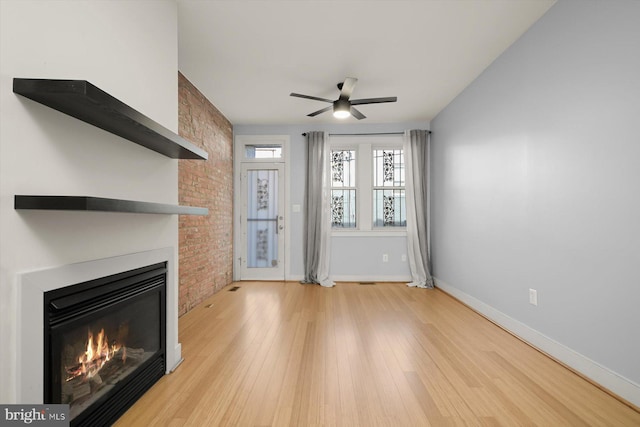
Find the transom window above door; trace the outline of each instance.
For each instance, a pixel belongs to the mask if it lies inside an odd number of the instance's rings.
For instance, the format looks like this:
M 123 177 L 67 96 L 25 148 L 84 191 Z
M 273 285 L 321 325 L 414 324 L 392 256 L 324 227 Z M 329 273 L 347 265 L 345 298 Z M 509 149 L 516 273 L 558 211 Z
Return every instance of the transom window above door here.
M 268 159 L 281 158 L 282 156 L 282 146 L 278 144 L 264 144 L 260 145 L 246 144 L 244 145 L 245 151 L 245 159 L 261 159 L 270 158 Z

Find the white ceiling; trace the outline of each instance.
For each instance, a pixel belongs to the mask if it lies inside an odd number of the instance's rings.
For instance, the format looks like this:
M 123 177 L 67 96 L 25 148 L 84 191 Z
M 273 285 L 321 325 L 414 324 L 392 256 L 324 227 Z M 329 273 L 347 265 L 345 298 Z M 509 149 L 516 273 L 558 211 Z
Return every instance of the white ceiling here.
M 552 6 L 555 0 L 366 0 L 178 0 L 179 28 L 179 70 L 234 124 L 299 124 L 338 121 L 328 112 L 311 119 L 305 115 L 329 105 L 321 102 L 291 97 L 289 93 L 294 92 L 336 100 L 339 92 L 336 85 L 346 77 L 359 78 L 351 99 L 398 96 L 398 103 L 362 105 L 357 108 L 368 117 L 361 123 L 383 123 L 429 121 L 437 114 Z M 357 122 L 353 117 L 346 122 Z

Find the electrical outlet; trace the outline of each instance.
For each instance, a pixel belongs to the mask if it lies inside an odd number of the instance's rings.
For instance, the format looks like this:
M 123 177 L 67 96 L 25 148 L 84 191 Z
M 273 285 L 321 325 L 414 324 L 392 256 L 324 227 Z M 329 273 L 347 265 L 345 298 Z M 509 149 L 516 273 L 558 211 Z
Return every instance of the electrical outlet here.
M 383 262 L 388 262 L 389 260 L 388 254 L 383 254 L 382 259 Z
M 529 289 L 529 303 L 536 306 L 538 305 L 538 301 L 537 290 L 533 289 Z
M 407 260 L 407 256 L 406 254 L 402 254 L 401 259 L 402 262 L 406 262 Z

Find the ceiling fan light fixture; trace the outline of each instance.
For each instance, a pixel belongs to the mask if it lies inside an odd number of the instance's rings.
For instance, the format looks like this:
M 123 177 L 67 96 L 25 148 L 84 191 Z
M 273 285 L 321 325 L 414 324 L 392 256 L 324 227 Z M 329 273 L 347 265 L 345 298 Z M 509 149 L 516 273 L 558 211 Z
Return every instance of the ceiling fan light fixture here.
M 333 104 L 333 117 L 340 119 L 344 119 L 351 116 L 350 109 L 350 104 L 348 100 L 338 99 Z

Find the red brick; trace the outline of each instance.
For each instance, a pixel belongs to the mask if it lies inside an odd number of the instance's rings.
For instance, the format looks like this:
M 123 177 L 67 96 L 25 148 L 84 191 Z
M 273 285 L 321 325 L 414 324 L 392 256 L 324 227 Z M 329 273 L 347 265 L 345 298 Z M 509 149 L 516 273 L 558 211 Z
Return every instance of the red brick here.
M 179 315 L 182 315 L 230 283 L 232 279 L 233 266 L 232 262 L 233 246 L 231 229 L 233 221 L 233 137 L 232 125 L 218 109 L 179 72 L 179 135 L 208 152 L 209 160 L 179 160 L 179 201 L 181 205 L 208 207 L 209 213 L 208 217 L 180 216 L 179 223 Z

